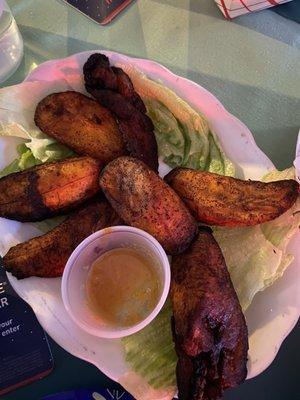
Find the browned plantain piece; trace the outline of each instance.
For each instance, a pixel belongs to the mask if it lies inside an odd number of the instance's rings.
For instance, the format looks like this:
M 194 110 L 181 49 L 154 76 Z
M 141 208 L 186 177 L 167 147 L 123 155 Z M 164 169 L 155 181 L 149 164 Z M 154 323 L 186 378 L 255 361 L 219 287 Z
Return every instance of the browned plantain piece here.
M 186 168 L 176 168 L 165 177 L 165 181 L 174 189 L 190 209 L 197 220 L 207 224 L 236 227 L 237 226 L 249 226 L 258 224 L 275 219 L 289 209 L 296 201 L 299 191 L 299 186 L 297 182 L 293 180 L 284 180 L 267 183 L 256 181 L 246 181 L 233 178 Z
M 171 297 L 173 308 L 172 328 L 178 360 L 176 372 L 179 395 L 179 400 L 215 400 L 221 398 L 222 394 L 225 389 L 234 387 L 243 382 L 247 374 L 246 364 L 247 360 L 248 342 L 246 323 L 229 275 L 221 250 L 208 229 L 200 228 L 199 235 L 188 250 L 180 256 L 174 257 L 172 262 Z
M 129 76 L 120 68 L 110 66 L 109 60 L 104 54 L 96 53 L 89 57 L 83 68 L 86 90 L 104 106 L 114 113 L 118 120 L 121 133 L 127 149 L 131 156 L 138 158 L 144 162 L 152 169 L 157 172 L 158 170 L 158 152 L 153 123 L 150 118 L 146 115 L 146 108 L 141 98 L 135 90 Z
M 56 277 L 62 275 L 66 262 L 77 245 L 95 231 L 113 225 L 121 223 L 120 219 L 106 201 L 94 201 L 78 211 L 73 212 L 66 220 L 48 233 L 12 247 L 4 257 L 3 261 L 5 269 L 10 272 L 19 279 L 32 276 L 45 277 Z
M 96 194 L 99 190 L 98 179 L 102 164 L 98 161 L 89 157 L 74 157 L 62 161 L 47 163 L 16 173 L 11 174 L 0 179 L 0 216 L 3 217 L 20 221 L 37 221 L 72 210 Z
M 80 93 L 72 91 L 54 93 L 44 98 L 37 106 L 34 119 L 36 124 L 43 132 L 64 144 L 79 154 L 91 156 L 106 163 L 119 156 L 126 154 L 126 150 L 116 122 L 110 111 L 101 106 L 98 102 Z
M 141 112 L 145 114 L 147 110 L 142 99 L 134 89 L 133 85 L 130 78 L 129 77 L 121 68 L 116 67 L 112 67 L 112 69 L 114 73 L 117 78 L 118 88 L 118 93 L 119 93 L 132 103 L 133 106 Z
M 121 68 L 115 67 L 111 67 L 108 57 L 100 53 L 93 53 L 88 59 L 84 65 L 83 70 L 86 87 L 90 89 L 107 89 L 115 91 L 124 97 L 137 109 L 143 113 L 146 113 L 146 108 L 142 100 L 135 90 L 129 77 Z
M 158 155 L 157 143 L 153 132 L 154 128 L 151 120 L 147 115 L 142 113 L 133 107 L 124 97 L 119 94 L 109 90 L 98 90 L 94 89 L 89 91 L 101 104 L 113 112 L 118 118 L 118 125 L 127 149 L 130 155 L 139 159 L 146 163 L 149 167 L 155 171 L 158 171 Z
M 145 164 L 139 160 L 131 157 L 120 157 L 107 165 L 100 177 L 100 186 L 113 207 L 120 216 L 126 223 L 146 231 L 153 235 L 161 244 L 169 254 L 178 254 L 186 249 L 197 232 L 197 225 L 193 218 L 183 203 L 174 191 L 158 176 Z

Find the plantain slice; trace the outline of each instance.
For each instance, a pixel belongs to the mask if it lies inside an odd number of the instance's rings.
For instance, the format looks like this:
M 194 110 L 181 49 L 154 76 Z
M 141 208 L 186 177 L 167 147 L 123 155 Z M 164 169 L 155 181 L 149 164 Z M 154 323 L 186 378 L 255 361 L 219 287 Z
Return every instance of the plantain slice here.
M 110 110 L 116 116 L 122 137 L 129 155 L 141 160 L 156 172 L 158 171 L 158 150 L 152 121 L 146 114 L 146 108 L 141 98 L 135 90 L 130 78 L 121 68 L 111 66 L 108 58 L 104 54 L 98 53 L 94 53 L 88 59 L 84 65 L 83 70 L 86 90 L 103 106 Z
M 48 278 L 61 276 L 67 261 L 73 251 L 84 239 L 95 231 L 113 225 L 122 223 L 120 219 L 106 201 L 94 201 L 79 210 L 74 212 L 63 222 L 48 233 L 12 247 L 4 257 L 3 261 L 5 269 L 10 272 L 19 279 L 34 276 Z
M 80 93 L 72 91 L 54 93 L 44 98 L 37 106 L 34 119 L 37 126 L 46 134 L 66 145 L 80 155 L 87 155 L 100 160 L 104 163 L 108 162 L 119 156 L 126 154 L 126 150 L 116 122 L 110 111 L 102 106 L 96 101 Z
M 207 224 L 233 227 L 240 226 L 249 226 L 263 223 L 274 219 L 278 217 L 290 208 L 296 201 L 299 191 L 299 184 L 294 180 L 283 180 L 274 182 L 266 183 L 258 181 L 247 181 L 186 168 L 176 168 L 165 177 L 165 181 L 174 189 L 190 209 L 197 220 Z
M 111 90 L 120 94 L 137 109 L 144 114 L 146 113 L 146 108 L 141 98 L 135 90 L 130 78 L 121 68 L 111 66 L 108 57 L 100 53 L 94 53 L 88 58 L 83 67 L 83 71 L 86 89 L 106 89 Z
M 176 372 L 178 388 L 178 396 L 180 400 L 220 399 L 225 389 L 234 387 L 246 380 L 247 372 L 247 359 L 248 343 L 247 326 L 237 296 L 235 292 L 220 248 L 209 230 L 201 227 L 198 236 L 192 244 L 182 255 L 174 257 L 172 261 L 171 288 L 171 297 L 173 308 L 172 328 L 178 360 Z
M 59 214 L 70 211 L 81 204 L 88 199 L 95 195 L 99 190 L 98 179 L 101 168 L 101 163 L 97 160 L 87 157 L 74 157 L 62 161 L 47 163 L 19 172 L 11 174 L 0 179 L 0 216 L 20 221 L 38 221 Z
M 107 198 L 113 207 L 123 220 L 128 224 L 146 231 L 154 236 L 161 244 L 169 254 L 178 254 L 186 249 L 197 232 L 197 224 L 183 203 L 175 192 L 152 170 L 144 163 L 137 159 L 130 157 L 120 157 L 107 165 L 100 177 L 100 185 Z

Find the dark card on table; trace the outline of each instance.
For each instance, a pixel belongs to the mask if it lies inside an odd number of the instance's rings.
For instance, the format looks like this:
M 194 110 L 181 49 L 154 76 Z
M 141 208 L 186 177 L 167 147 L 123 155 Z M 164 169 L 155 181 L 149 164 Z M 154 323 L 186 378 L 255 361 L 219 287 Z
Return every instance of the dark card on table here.
M 0 258 L 0 395 L 45 376 L 53 370 L 53 361 L 48 342 L 44 332 L 30 306 L 26 303 L 15 293 L 8 280 Z
M 103 24 L 107 24 L 117 15 L 128 5 L 133 1 L 131 0 L 63 0 L 84 14 L 98 23 Z

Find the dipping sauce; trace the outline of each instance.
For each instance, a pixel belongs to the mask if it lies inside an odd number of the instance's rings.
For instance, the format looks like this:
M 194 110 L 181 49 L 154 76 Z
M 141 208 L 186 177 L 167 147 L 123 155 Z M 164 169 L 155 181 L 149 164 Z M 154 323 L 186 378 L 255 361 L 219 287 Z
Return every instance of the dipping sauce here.
M 86 285 L 88 306 L 104 321 L 111 325 L 119 327 L 126 327 L 135 325 L 145 319 L 153 310 L 159 301 L 160 291 L 160 282 L 158 272 L 151 259 L 134 249 L 128 248 L 118 248 L 109 251 L 100 256 L 92 265 L 88 275 Z

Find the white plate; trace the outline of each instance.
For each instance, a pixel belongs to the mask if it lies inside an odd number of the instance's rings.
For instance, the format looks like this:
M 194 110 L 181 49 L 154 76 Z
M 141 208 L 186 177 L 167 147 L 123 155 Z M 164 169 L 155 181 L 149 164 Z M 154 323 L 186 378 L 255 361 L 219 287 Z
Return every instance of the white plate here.
M 31 278 L 18 281 L 9 274 L 10 281 L 17 293 L 31 305 L 44 329 L 62 347 L 73 355 L 92 363 L 113 380 L 124 383 L 124 375 L 131 370 L 124 360 L 121 341 L 100 339 L 87 334 L 74 324 L 63 307 L 60 290 L 60 279 L 49 279 Z M 108 55 L 112 62 L 130 63 L 153 79 L 158 79 L 206 116 L 211 126 L 218 136 L 227 155 L 240 166 L 240 172 L 247 178 L 257 179 L 275 166 L 257 146 L 252 135 L 246 126 L 236 118 L 227 112 L 218 100 L 204 88 L 186 79 L 175 75 L 161 65 L 151 61 L 131 58 L 111 52 L 102 52 Z M 300 249 L 295 245 L 300 235 L 296 236 L 288 248 L 296 255 L 295 260 L 281 279 L 268 289 L 256 296 L 246 315 L 249 331 L 250 346 L 248 368 L 248 378 L 254 377 L 265 369 L 272 362 L 282 342 L 295 325 L 299 317 L 300 299 L 299 291 L 300 275 Z M 60 60 L 53 60 L 40 65 L 27 77 L 26 82 L 44 81 L 38 86 L 47 86 L 40 98 L 54 90 L 51 86 L 58 80 L 62 80 L 66 86 L 85 93 L 82 78 L 82 66 L 92 52 L 85 52 Z M 20 241 L 34 234 L 29 225 L 0 219 L 0 233 L 14 232 Z M 39 98 L 32 100 L 31 111 L 32 113 Z M 7 146 L 2 147 L 0 142 L 0 158 Z M 34 91 L 26 99 L 34 96 Z

